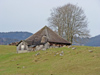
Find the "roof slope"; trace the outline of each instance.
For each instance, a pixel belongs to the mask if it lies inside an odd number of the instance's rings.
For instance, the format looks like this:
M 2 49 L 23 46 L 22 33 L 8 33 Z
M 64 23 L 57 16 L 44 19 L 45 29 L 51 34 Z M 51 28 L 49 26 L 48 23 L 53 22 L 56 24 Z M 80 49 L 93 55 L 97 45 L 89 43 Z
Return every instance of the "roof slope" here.
M 59 43 L 70 44 L 70 43 L 57 34 L 49 28 L 46 26 L 44 27 L 40 30 L 31 36 L 26 39 L 26 41 L 30 41 L 35 43 L 32 44 L 36 44 L 37 42 L 37 44 L 41 43 L 41 38 L 44 36 L 46 36 L 49 43 L 50 42 Z

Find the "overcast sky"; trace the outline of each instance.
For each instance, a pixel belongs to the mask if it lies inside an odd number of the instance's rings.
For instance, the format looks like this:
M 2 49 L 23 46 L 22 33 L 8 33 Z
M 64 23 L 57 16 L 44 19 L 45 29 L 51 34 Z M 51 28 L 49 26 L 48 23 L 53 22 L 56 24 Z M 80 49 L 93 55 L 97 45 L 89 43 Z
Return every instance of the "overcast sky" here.
M 43 26 L 48 25 L 48 21 L 47 20 L 49 16 L 50 18 L 51 9 L 54 8 L 61 6 L 62 6 L 69 3 L 73 4 L 77 4 L 80 7 L 82 7 L 88 19 L 89 25 L 88 23 L 88 28 L 90 31 L 91 36 L 95 36 L 100 34 L 100 0 L 0 0 L 0 32 L 4 32 L 17 31 L 27 31 L 33 33 L 37 32 L 37 31 L 43 27 Z

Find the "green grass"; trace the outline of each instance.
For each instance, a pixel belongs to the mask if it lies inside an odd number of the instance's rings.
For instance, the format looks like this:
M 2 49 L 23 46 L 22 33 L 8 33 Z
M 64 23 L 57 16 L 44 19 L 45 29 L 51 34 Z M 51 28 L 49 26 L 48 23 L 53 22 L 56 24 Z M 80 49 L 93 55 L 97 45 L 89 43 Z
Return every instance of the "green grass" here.
M 77 48 L 75 50 L 72 50 L 72 48 L 65 47 L 61 48 L 52 48 L 45 51 L 39 51 L 26 53 L 17 54 L 16 51 L 16 47 L 14 46 L 8 46 L 0 45 L 0 75 L 100 75 L 100 47 L 95 47 L 79 46 L 73 46 Z M 64 55 L 62 56 L 61 56 L 58 54 L 62 52 L 60 51 L 64 51 Z M 41 54 L 37 56 L 34 55 L 39 52 Z M 91 53 L 88 51 L 90 50 L 94 51 Z M 55 57 L 55 53 L 59 53 L 56 55 Z

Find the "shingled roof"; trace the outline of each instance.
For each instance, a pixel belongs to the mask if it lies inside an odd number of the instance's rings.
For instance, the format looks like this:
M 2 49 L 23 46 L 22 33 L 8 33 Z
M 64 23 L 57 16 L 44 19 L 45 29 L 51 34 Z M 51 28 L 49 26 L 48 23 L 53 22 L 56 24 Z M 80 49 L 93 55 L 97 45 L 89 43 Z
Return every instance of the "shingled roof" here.
M 41 43 L 41 39 L 44 35 L 45 36 L 47 37 L 47 41 L 50 42 L 55 43 L 66 44 L 70 45 L 71 43 L 67 41 L 53 31 L 49 28 L 46 26 L 44 27 L 40 30 L 31 36 L 29 37 L 25 40 L 29 45 L 36 44 L 40 44 Z

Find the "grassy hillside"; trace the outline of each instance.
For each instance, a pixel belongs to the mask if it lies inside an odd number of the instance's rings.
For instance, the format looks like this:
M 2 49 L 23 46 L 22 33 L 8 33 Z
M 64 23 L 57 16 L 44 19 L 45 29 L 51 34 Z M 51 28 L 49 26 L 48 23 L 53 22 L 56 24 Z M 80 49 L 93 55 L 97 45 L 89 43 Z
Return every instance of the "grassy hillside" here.
M 73 50 L 71 46 L 71 48 L 66 47 L 60 48 L 55 48 L 57 49 L 52 48 L 45 51 L 39 51 L 26 53 L 18 54 L 16 52 L 16 47 L 14 46 L 5 46 L 1 45 L 0 48 L 0 75 L 100 75 L 100 47 L 94 47 L 78 46 L 74 46 L 76 49 Z M 61 56 L 59 55 L 63 50 L 64 54 L 65 55 Z M 91 50 L 94 52 L 89 52 L 89 50 Z M 39 53 L 40 54 L 36 56 L 37 53 Z

